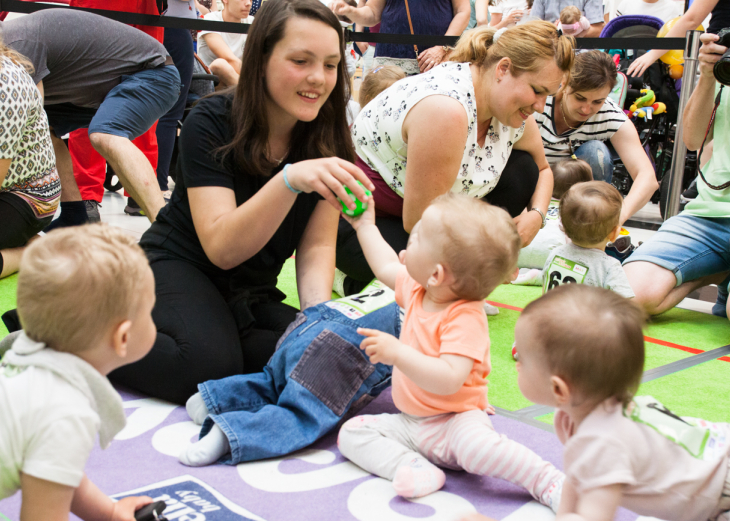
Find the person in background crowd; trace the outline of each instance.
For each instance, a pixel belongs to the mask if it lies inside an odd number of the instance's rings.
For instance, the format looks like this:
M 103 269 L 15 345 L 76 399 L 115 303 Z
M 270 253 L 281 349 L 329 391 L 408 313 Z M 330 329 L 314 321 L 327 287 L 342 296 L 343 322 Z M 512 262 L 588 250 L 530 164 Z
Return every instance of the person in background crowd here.
M 431 0 L 427 2 L 410 2 L 410 19 L 414 34 L 460 36 L 468 25 L 471 11 L 469 0 Z M 346 16 L 355 23 L 364 27 L 371 27 L 380 23 L 380 34 L 407 34 L 412 33 L 405 2 L 398 0 L 369 0 L 365 6 L 357 8 L 351 6 L 343 0 L 336 0 L 329 4 L 336 14 Z M 380 43 L 376 47 L 373 69 L 379 65 L 397 65 L 409 75 L 425 72 L 447 59 L 450 49 L 446 46 L 436 46 L 426 49 L 418 49 L 418 54 L 412 45 L 388 44 Z
M 577 6 L 590 23 L 591 27 L 582 37 L 599 37 L 604 25 L 603 6 L 601 0 L 534 0 L 533 8 L 531 12 L 532 16 L 558 25 L 561 11 L 568 6 Z

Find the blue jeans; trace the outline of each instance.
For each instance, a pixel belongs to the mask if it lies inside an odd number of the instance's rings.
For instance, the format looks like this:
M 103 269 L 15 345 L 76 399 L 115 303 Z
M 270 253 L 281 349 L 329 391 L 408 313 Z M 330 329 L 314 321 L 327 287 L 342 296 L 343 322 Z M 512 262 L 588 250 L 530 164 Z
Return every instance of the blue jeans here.
M 373 365 L 359 347 L 364 337 L 356 333 L 358 327 L 373 328 L 399 337 L 400 331 L 399 307 L 393 303 L 354 320 L 322 303 L 300 313 L 281 338 L 277 350 L 262 373 L 234 376 L 199 384 L 199 390 L 210 414 L 203 424 L 200 437 L 204 437 L 215 423 L 222 429 L 229 441 L 231 453 L 220 461 L 230 464 L 281 456 L 308 446 L 331 430 L 347 415 L 353 415 L 390 385 L 392 367 L 380 364 Z
M 665 221 L 657 232 L 648 240 L 638 247 L 630 257 L 624 261 L 624 265 L 636 261 L 646 261 L 673 272 L 677 278 L 676 286 L 710 275 L 730 271 L 730 218 L 707 218 L 694 216 L 683 213 Z
M 614 165 L 611 150 L 603 141 L 594 140 L 585 142 L 574 151 L 577 158 L 586 161 L 591 167 L 594 179 L 611 183 L 614 169 Z
M 122 76 L 120 83 L 110 90 L 98 109 L 76 106 L 69 103 L 50 105 L 44 107 L 54 134 L 59 137 L 80 128 L 88 128 L 89 134 L 100 133 L 118 136 L 133 140 L 148 130 L 157 120 L 168 112 L 179 98 L 181 88 L 179 72 L 175 66 L 169 65 L 141 71 L 131 75 Z

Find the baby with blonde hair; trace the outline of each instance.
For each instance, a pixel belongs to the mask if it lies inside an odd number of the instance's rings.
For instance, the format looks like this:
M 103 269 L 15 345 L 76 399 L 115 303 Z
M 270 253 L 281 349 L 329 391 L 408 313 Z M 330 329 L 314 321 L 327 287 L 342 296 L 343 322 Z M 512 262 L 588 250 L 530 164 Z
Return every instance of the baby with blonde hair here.
M 359 105 L 363 108 L 382 92 L 398 81 L 406 77 L 405 72 L 399 67 L 391 65 L 382 65 L 374 68 L 365 76 L 360 87 L 359 94 Z
M 580 37 L 584 36 L 590 28 L 590 23 L 586 17 L 582 13 L 578 7 L 574 6 L 566 6 L 561 12 L 558 27 L 564 34 L 575 37 Z
M 127 422 L 121 399 L 105 376 L 115 369 L 141 359 L 150 351 L 157 331 L 150 315 L 155 301 L 153 274 L 143 252 L 131 237 L 118 229 L 99 224 L 55 230 L 30 244 L 21 259 L 17 293 L 18 314 L 24 329 L 15 339 L 0 363 L 0 460 L 4 469 L 0 474 L 0 499 L 23 489 L 22 519 L 67 519 L 70 511 L 84 519 L 130 520 L 137 509 L 151 502 L 149 497 L 133 497 L 114 502 L 97 488 L 84 474 L 84 466 L 98 434 L 101 447 L 106 448 Z
M 620 233 L 621 227 L 619 223 L 623 199 L 618 190 L 612 185 L 603 181 L 589 181 L 573 185 L 561 198 L 559 213 L 562 226 L 571 243 L 551 250 L 543 268 L 543 291 L 546 292 L 562 284 L 581 283 L 613 290 L 626 298 L 633 298 L 634 294 L 620 262 L 605 253 L 607 243 L 615 241 Z
M 472 197 L 448 193 L 435 199 L 412 230 L 406 250 L 397 254 L 384 240 L 375 224 L 373 204 L 359 219 L 347 218 L 355 230 L 367 260 L 379 281 L 395 290 L 397 303 L 406 310 L 400 338 L 372 329 L 359 329 L 358 333 L 366 337 L 360 345 L 372 362 L 393 365 L 393 401 L 401 413 L 355 417 L 344 424 L 339 432 L 338 447 L 343 455 L 367 471 L 392 481 L 396 493 L 407 498 L 421 497 L 439 490 L 445 483 L 445 474 L 439 467 L 464 470 L 471 473 L 502 478 L 524 487 L 539 501 L 556 510 L 559 500 L 563 477 L 561 472 L 525 447 L 495 432 L 488 415 L 495 410 L 488 403 L 486 377 L 491 369 L 487 321 L 482 308 L 483 300 L 514 272 L 521 242 L 515 224 L 506 211 Z

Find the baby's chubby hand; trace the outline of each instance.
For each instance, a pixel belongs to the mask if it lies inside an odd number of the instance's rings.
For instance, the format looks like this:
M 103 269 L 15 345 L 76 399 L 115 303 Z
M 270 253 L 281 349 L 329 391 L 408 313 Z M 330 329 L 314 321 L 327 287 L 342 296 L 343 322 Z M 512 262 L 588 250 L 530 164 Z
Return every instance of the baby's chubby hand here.
M 135 512 L 141 508 L 153 502 L 152 498 L 145 496 L 141 496 L 137 497 L 130 497 L 124 498 L 115 503 L 114 503 L 111 521 L 135 521 Z
M 375 225 L 375 206 L 374 199 L 371 195 L 362 201 L 367 204 L 367 208 L 363 213 L 356 217 L 352 217 L 342 213 L 342 215 L 347 222 L 352 226 L 355 231 L 358 231 L 360 227 L 372 224 Z
M 366 337 L 361 343 L 360 348 L 366 352 L 372 364 L 381 363 L 387 365 L 395 365 L 399 351 L 405 346 L 395 337 L 387 333 L 376 330 L 363 328 L 358 328 L 357 333 Z
M 497 521 L 492 518 L 487 517 L 480 514 L 474 513 L 461 518 L 461 520 L 459 521 Z

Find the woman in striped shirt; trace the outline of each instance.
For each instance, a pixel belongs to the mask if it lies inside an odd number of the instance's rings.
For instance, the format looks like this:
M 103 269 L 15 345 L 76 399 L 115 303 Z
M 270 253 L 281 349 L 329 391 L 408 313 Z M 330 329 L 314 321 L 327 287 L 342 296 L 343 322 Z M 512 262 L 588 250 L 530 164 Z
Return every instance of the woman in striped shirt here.
M 551 164 L 567 158 L 574 154 L 589 163 L 593 171 L 594 179 L 611 182 L 613 171 L 613 153 L 618 155 L 634 182 L 624 202 L 620 220 L 622 224 L 649 201 L 658 187 L 654 169 L 640 142 L 638 133 L 619 106 L 608 97 L 616 82 L 616 67 L 609 55 L 601 51 L 595 50 L 576 55 L 568 86 L 555 96 L 548 98 L 543 113 L 534 115 L 540 130 L 547 159 Z M 607 140 L 613 149 L 609 148 Z

